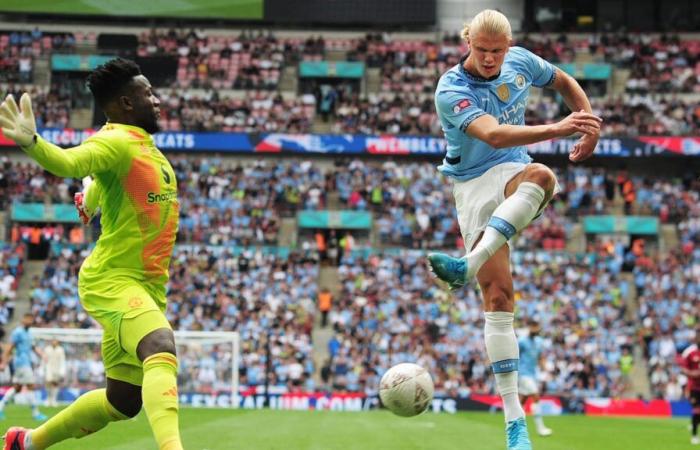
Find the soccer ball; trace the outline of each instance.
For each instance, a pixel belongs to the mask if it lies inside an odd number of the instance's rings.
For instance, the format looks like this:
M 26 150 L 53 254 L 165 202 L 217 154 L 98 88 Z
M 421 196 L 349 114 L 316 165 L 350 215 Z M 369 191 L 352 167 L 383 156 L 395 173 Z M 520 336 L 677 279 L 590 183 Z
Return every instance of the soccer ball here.
M 427 370 L 415 364 L 409 363 L 401 363 L 390 368 L 383 376 L 380 382 L 379 395 L 383 404 L 396 415 L 404 417 L 410 417 L 420 414 L 426 410 L 433 399 L 434 387 L 432 379 Z

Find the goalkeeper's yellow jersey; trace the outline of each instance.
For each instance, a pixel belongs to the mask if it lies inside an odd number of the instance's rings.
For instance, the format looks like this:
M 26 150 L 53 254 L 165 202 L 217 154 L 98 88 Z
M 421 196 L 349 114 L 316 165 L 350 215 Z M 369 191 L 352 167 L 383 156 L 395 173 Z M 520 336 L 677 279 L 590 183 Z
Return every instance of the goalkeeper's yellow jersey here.
M 178 228 L 179 208 L 176 177 L 173 168 L 164 156 L 154 145 L 153 137 L 141 128 L 122 124 L 108 123 L 77 147 L 64 150 L 37 137 L 37 143 L 26 150 L 29 155 L 50 172 L 63 177 L 81 178 L 90 175 L 99 183 L 102 233 L 93 251 L 83 263 L 80 273 L 81 287 L 102 281 L 107 277 L 126 278 L 148 284 L 157 291 L 164 292 L 164 287 L 168 279 L 168 270 Z

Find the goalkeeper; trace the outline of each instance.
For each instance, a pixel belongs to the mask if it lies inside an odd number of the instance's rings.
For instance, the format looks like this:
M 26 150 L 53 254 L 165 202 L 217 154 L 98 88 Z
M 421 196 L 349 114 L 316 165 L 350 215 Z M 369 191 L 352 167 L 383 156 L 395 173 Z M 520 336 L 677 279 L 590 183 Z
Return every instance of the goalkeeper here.
M 47 170 L 60 177 L 82 178 L 91 174 L 99 185 L 102 233 L 93 251 L 82 265 L 79 278 L 79 291 L 82 307 L 104 327 L 102 354 L 107 378 L 106 389 L 97 389 L 84 394 L 68 407 L 36 429 L 10 428 L 5 435 L 5 450 L 42 450 L 68 438 L 81 438 L 102 429 L 110 422 L 134 417 L 144 407 L 160 450 L 182 450 L 178 427 L 177 362 L 174 334 L 164 314 L 166 305 L 165 286 L 168 279 L 168 269 L 178 227 L 178 208 L 176 178 L 172 167 L 155 145 L 151 134 L 158 130 L 159 102 L 146 78 L 135 63 L 122 59 L 114 59 L 95 69 L 88 77 L 87 82 L 97 104 L 108 118 L 108 123 L 78 147 L 63 150 L 45 141 L 37 135 L 30 97 L 26 93 L 21 96 L 19 109 L 11 94 L 0 106 L 0 125 L 5 136 L 13 140 L 30 156 Z

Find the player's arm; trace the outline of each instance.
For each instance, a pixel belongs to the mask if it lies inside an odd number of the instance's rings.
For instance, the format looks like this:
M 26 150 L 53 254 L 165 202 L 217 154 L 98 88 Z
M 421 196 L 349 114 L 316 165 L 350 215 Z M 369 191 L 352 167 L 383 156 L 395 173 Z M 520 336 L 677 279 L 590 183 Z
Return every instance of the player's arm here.
M 479 100 L 474 93 L 462 88 L 452 90 L 449 86 L 436 92 L 436 108 L 441 120 L 473 137 L 482 141 L 494 148 L 508 148 L 522 145 L 526 145 L 553 138 L 568 136 L 576 132 L 587 133 L 596 133 L 600 126 L 600 119 L 592 114 L 578 112 L 571 115 L 558 123 L 552 124 L 532 126 L 499 124 L 497 118 L 489 114 L 479 106 Z
M 45 353 L 38 347 L 36 346 L 32 346 L 33 350 L 37 355 L 39 358 L 43 360 L 44 358 Z
M 558 68 L 555 68 L 556 73 L 554 81 L 549 87 L 557 91 L 562 97 L 565 103 L 571 111 L 578 111 L 592 114 L 592 109 L 588 98 L 585 92 L 575 79 Z M 575 162 L 584 160 L 591 156 L 598 142 L 600 135 L 599 128 L 597 133 L 586 133 L 574 147 L 570 155 L 570 159 Z
M 8 343 L 3 346 L 2 359 L 0 362 L 0 370 L 4 370 L 6 366 L 15 347 L 14 343 Z
M 106 171 L 119 163 L 121 157 L 120 152 L 117 148 L 105 139 L 98 139 L 90 140 L 77 147 L 65 150 L 42 139 L 36 132 L 36 125 L 29 95 L 25 93 L 20 100 L 21 110 L 17 105 L 12 95 L 8 95 L 0 106 L 0 126 L 4 135 L 14 141 L 31 157 L 47 170 L 55 175 L 62 177 L 82 178 L 90 174 Z
M 533 144 L 542 141 L 559 137 L 566 137 L 578 132 L 588 135 L 599 135 L 600 119 L 591 113 L 581 112 L 574 112 L 562 121 L 552 124 L 528 126 L 524 125 L 518 125 L 500 124 L 494 116 L 486 114 L 472 121 L 466 129 L 467 134 L 484 142 L 497 149 Z

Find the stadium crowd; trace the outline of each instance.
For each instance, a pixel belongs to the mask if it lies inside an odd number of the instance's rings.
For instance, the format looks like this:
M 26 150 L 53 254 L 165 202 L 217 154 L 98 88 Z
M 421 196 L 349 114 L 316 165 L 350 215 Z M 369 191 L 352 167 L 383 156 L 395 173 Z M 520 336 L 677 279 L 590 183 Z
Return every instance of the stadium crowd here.
M 445 35 L 438 41 L 396 39 L 388 33 L 372 34 L 353 39 L 314 37 L 280 39 L 270 32 L 244 31 L 239 34 L 218 34 L 202 30 L 154 29 L 139 34 L 137 54 L 142 57 L 171 57 L 178 61 L 173 86 L 162 86 L 163 113 L 160 124 L 164 130 L 265 132 L 282 130 L 303 133 L 314 131 L 314 109 L 331 116 L 331 132 L 338 133 L 442 135 L 431 96 L 436 81 L 443 72 L 457 63 L 466 50 L 458 35 Z M 578 38 L 527 35 L 517 38 L 515 44 L 529 48 L 552 62 L 571 63 L 580 54 L 592 54 L 594 61 L 607 62 L 630 73 L 626 86 L 627 95 L 617 98 L 601 98 L 593 100 L 594 112 L 605 118 L 601 135 L 694 135 L 700 133 L 700 110 L 694 102 L 679 97 L 667 98 L 655 94 L 672 92 L 680 94 L 696 91 L 700 85 L 698 58 L 700 41 L 672 36 L 653 36 L 604 34 Z M 305 95 L 292 100 L 271 92 L 278 90 L 282 70 L 303 60 L 322 60 L 329 51 L 345 52 L 347 60 L 364 62 L 369 69 L 379 69 L 381 80 L 377 91 L 363 94 L 336 86 L 327 86 L 333 93 L 329 109 L 321 96 Z M 0 32 L 0 68 L 0 81 L 31 83 L 33 58 L 55 50 L 70 53 L 85 39 L 82 33 L 44 33 L 37 28 L 31 32 Z M 40 99 L 42 104 L 40 126 L 68 127 L 70 93 L 64 90 L 46 94 Z M 563 118 L 569 110 L 559 101 L 545 96 L 528 105 L 527 123 L 549 123 Z M 244 98 L 220 98 L 210 89 L 242 89 L 252 93 Z M 204 88 L 208 93 L 192 94 L 188 88 Z M 177 86 L 177 92 L 168 89 Z
M 75 48 L 75 36 L 71 33 L 45 33 L 37 27 L 30 31 L 0 31 L 0 82 L 13 82 L 28 83 L 33 81 L 34 60 L 38 57 L 57 51 L 72 53 Z
M 399 362 L 413 361 L 427 368 L 433 374 L 437 393 L 455 396 L 493 392 L 494 388 L 483 346 L 481 301 L 475 289 L 466 289 L 452 297 L 436 285 L 422 262 L 422 253 L 405 251 L 397 255 L 373 255 L 367 258 L 346 258 L 339 269 L 343 288 L 329 316 L 336 335 L 329 345 L 332 358 L 327 364 L 325 383 L 334 389 L 375 393 L 380 372 Z M 617 277 L 621 264 L 607 256 L 592 252 L 577 258 L 561 253 L 521 251 L 514 254 L 514 284 L 518 309 L 517 318 L 523 326 L 529 318 L 537 319 L 542 325 L 546 350 L 542 357 L 539 382 L 547 393 L 570 396 L 572 401 L 591 396 L 616 396 L 625 389 L 632 363 L 630 353 L 634 343 L 633 324 L 625 319 L 624 299 L 630 287 Z
M 202 95 L 192 95 L 188 91 L 164 90 L 159 93 L 161 103 L 160 128 L 164 131 L 179 131 L 184 130 L 198 132 L 214 131 L 233 132 L 272 132 L 311 133 L 315 114 L 315 99 L 312 95 L 291 99 L 285 99 L 279 94 L 273 94 L 266 91 L 250 91 L 245 98 L 234 98 L 220 97 L 216 90 L 208 90 Z

